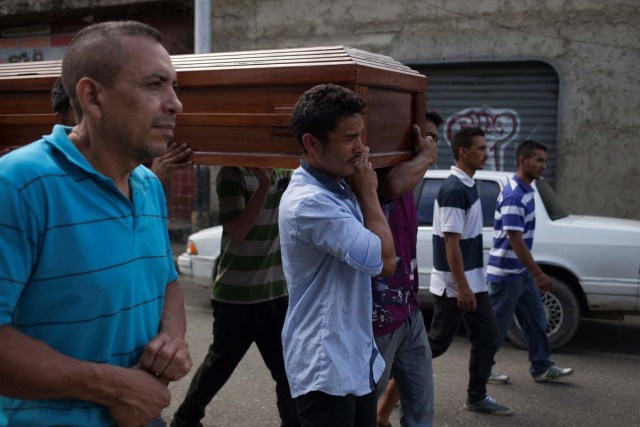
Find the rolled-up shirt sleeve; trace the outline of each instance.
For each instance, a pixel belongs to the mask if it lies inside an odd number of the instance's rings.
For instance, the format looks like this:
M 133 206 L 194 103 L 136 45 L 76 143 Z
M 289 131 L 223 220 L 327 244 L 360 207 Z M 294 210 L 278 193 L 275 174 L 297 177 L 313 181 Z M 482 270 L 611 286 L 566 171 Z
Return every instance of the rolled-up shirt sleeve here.
M 332 200 L 320 197 L 309 199 L 302 203 L 296 216 L 298 232 L 298 238 L 306 243 L 332 255 L 355 269 L 373 276 L 378 275 L 382 271 L 381 244 L 380 238 L 365 227 L 355 215 L 346 207 L 335 204 Z
M 351 247 L 345 256 L 344 261 L 353 268 L 364 272 L 373 276 L 377 276 L 381 273 L 383 265 L 381 257 L 381 241 L 379 237 L 367 229 L 362 227 L 355 238 Z

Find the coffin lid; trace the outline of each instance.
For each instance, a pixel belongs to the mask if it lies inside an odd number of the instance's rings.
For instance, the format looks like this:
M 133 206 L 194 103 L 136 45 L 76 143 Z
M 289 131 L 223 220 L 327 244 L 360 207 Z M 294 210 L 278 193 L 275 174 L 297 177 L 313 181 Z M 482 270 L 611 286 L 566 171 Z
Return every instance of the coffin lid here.
M 370 147 L 370 158 L 375 167 L 389 166 L 413 157 L 412 124 L 424 125 L 426 77 L 390 57 L 344 46 L 336 46 L 171 56 L 181 90 L 179 97 L 185 107 L 176 120 L 175 140 L 189 143 L 193 150 L 192 161 L 197 164 L 290 167 L 298 165 L 300 150 L 290 126 L 290 115 L 296 101 L 303 92 L 313 86 L 324 83 L 340 84 L 358 93 L 366 100 L 364 143 Z M 50 94 L 53 81 L 61 74 L 61 60 L 0 65 L 0 134 L 0 147 L 15 148 L 29 143 L 50 132 L 54 120 L 51 113 Z
M 179 85 L 182 87 L 273 84 L 278 81 L 289 84 L 307 84 L 319 82 L 319 76 L 330 77 L 330 82 L 338 84 L 367 85 L 395 89 L 426 90 L 426 78 L 422 74 L 387 56 L 373 53 L 346 46 L 284 49 L 181 55 L 172 55 L 172 62 L 179 75 Z M 0 64 L 0 92 L 51 90 L 52 79 L 61 74 L 61 60 L 9 64 Z

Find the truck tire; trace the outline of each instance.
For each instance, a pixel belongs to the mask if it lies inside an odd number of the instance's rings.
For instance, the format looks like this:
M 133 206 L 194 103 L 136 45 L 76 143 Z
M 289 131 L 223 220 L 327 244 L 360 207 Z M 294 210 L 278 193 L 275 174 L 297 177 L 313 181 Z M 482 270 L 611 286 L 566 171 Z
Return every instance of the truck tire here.
M 543 302 L 547 316 L 547 334 L 550 344 L 552 350 L 559 348 L 571 340 L 578 330 L 580 319 L 580 306 L 576 297 L 569 286 L 561 279 L 557 277 L 551 276 L 554 286 L 554 290 L 550 293 L 546 293 L 542 296 Z M 507 334 L 507 338 L 518 347 L 524 349 L 528 348 L 518 321 L 515 317 Z

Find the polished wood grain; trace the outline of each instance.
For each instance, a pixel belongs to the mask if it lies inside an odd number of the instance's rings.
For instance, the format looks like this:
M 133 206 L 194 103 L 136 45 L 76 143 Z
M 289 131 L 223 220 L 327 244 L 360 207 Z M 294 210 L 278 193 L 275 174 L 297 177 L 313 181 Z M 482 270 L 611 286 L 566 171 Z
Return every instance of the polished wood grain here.
M 389 57 L 344 46 L 320 47 L 171 56 L 178 75 L 179 95 L 185 109 L 177 118 L 175 139 L 189 143 L 194 150 L 193 159 L 196 164 L 253 166 L 296 167 L 301 152 L 290 128 L 290 115 L 296 101 L 304 91 L 320 83 L 336 83 L 355 91 L 367 101 L 365 116 L 365 143 L 371 148 L 371 159 L 376 167 L 390 166 L 412 156 L 412 123 L 424 126 L 427 80 L 424 76 Z M 0 148 L 24 145 L 50 132 L 53 121 L 50 100 L 50 90 L 56 77 L 60 74 L 61 61 L 36 62 L 0 65 Z

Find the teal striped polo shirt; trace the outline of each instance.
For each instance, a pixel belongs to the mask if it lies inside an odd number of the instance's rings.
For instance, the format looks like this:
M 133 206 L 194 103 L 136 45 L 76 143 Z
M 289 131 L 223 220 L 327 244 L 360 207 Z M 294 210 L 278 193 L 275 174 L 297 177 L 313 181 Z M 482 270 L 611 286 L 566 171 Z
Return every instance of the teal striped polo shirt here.
M 137 363 L 144 347 L 158 332 L 166 285 L 177 279 L 167 232 L 167 210 L 162 186 L 153 173 L 141 165 L 130 174 L 131 201 L 118 190 L 111 179 L 97 172 L 80 153 L 66 135 L 71 129 L 55 125 L 52 134 L 0 158 L 0 325 L 8 325 L 25 334 L 41 341 L 61 353 L 80 360 L 130 367 Z M 0 396 L 0 409 L 11 426 L 110 426 L 114 424 L 106 409 L 92 402 L 73 400 L 23 400 Z

